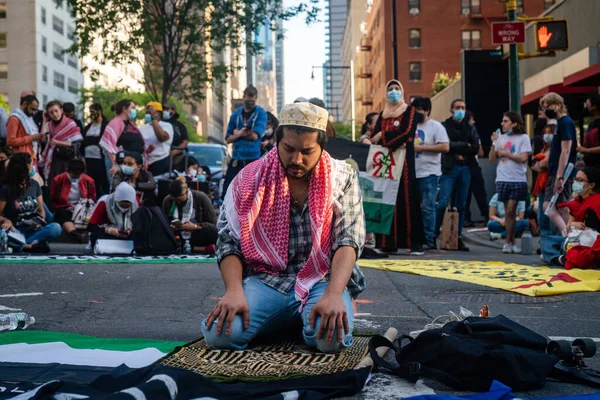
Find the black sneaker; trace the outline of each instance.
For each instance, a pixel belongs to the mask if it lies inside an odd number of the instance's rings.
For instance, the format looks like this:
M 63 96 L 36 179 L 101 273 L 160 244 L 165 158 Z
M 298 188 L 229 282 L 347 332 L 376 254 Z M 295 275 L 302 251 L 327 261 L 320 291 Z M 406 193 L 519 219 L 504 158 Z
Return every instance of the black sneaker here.
M 423 248 L 424 247 L 417 247 L 413 249 L 411 249 L 410 254 L 412 256 L 422 256 L 425 254 Z
M 457 250 L 467 252 L 471 250 L 464 244 L 464 243 L 460 237 L 458 240 L 458 246 Z
M 31 253 L 44 254 L 46 254 L 50 253 L 50 248 L 48 244 L 49 243 L 35 243 L 37 244 L 33 244 L 30 250 Z
M 475 227 L 475 223 L 469 220 L 468 220 L 464 222 L 464 227 L 468 228 L 472 228 Z

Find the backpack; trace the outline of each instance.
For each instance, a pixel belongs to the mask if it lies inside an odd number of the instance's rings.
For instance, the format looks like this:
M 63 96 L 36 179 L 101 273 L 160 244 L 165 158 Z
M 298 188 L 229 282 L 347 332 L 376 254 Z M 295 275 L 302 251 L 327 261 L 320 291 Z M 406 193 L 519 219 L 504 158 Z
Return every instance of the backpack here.
M 559 359 L 553 355 L 546 354 L 547 343 L 545 338 L 502 315 L 488 318 L 469 317 L 462 321 L 450 322 L 441 328 L 424 331 L 416 339 L 403 335 L 397 339 L 397 345 L 380 335 L 373 337 L 369 344 L 369 351 L 375 365 L 391 370 L 393 374 L 416 382 L 420 377 L 432 378 L 456 389 L 474 391 L 488 391 L 493 381 L 497 380 L 517 391 L 541 388 Z M 375 350 L 378 347 L 389 347 L 396 351 L 395 357 L 399 365 L 389 363 L 378 356 Z M 410 342 L 402 347 L 401 343 L 405 338 Z
M 81 198 L 78 203 L 74 206 L 72 214 L 72 220 L 76 228 L 81 230 L 86 229 L 97 204 L 91 199 L 85 199 Z
M 176 239 L 162 209 L 157 206 L 141 206 L 132 214 L 132 236 L 134 244 L 134 253 L 137 255 L 149 255 L 153 256 L 158 255 L 169 255 L 178 253 L 179 247 Z

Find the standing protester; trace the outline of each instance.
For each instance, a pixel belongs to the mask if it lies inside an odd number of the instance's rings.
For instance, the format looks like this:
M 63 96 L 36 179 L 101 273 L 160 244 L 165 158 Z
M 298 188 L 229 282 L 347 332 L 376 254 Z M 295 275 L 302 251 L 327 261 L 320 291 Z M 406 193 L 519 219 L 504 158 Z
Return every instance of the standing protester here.
M 113 111 L 117 114 L 108 124 L 100 141 L 100 146 L 104 151 L 107 174 L 109 181 L 118 170 L 118 166 L 116 162 L 116 155 L 119 151 L 119 147 L 126 151 L 131 151 L 143 154 L 145 149 L 145 145 L 143 137 L 134 122 L 137 116 L 136 104 L 131 99 L 124 99 L 112 106 Z
M 112 191 L 116 190 L 120 183 L 125 182 L 129 183 L 136 191 L 136 194 L 142 201 L 147 198 L 152 196 L 157 186 L 153 176 L 150 172 L 146 171 L 143 165 L 143 156 L 139 153 L 134 152 L 120 151 L 116 157 L 116 161 L 119 167 L 118 171 L 112 179 L 111 185 Z
M 527 162 L 532 151 L 531 142 L 525 131 L 523 120 L 519 114 L 514 112 L 506 112 L 501 123 L 503 135 L 493 134 L 492 139 L 493 145 L 490 149 L 489 160 L 493 163 L 498 160 L 496 175 L 496 191 L 500 202 L 504 203 L 505 217 L 506 240 L 502 250 L 503 253 L 521 253 L 521 248 L 515 244 L 515 234 L 517 219 L 517 206 L 520 201 L 526 201 L 528 195 L 527 182 Z
M 256 88 L 251 85 L 244 90 L 244 106 L 239 108 L 232 113 L 227 127 L 226 140 L 228 144 L 233 143 L 233 150 L 232 159 L 228 166 L 225 178 L 222 195 L 224 197 L 231 182 L 239 172 L 242 169 L 248 164 L 260 158 L 261 154 L 261 138 L 265 131 L 267 123 L 267 115 L 264 109 L 256 104 L 258 93 Z
M 179 177 L 170 183 L 169 188 L 169 195 L 163 200 L 162 209 L 169 218 L 169 222 L 176 221 L 180 222 L 172 227 L 176 231 L 185 231 L 191 233 L 190 243 L 192 247 L 192 252 L 214 254 L 218 233 L 216 227 L 216 218 L 213 205 L 209 197 L 203 192 L 189 189 L 185 177 Z
M 366 116 L 365 121 L 362 126 L 360 142 L 364 144 L 372 144 L 371 138 L 374 134 L 374 130 L 379 114 L 375 112 L 371 112 Z
M 71 236 L 75 241 L 87 243 L 88 239 L 87 233 L 83 234 L 78 233 L 73 222 L 73 211 L 75 206 L 82 199 L 87 199 L 96 202 L 96 187 L 93 179 L 85 173 L 86 166 L 84 161 L 80 159 L 71 159 L 68 164 L 66 172 L 56 176 L 51 186 L 50 197 L 53 208 L 55 212 L 55 221 L 60 224 L 64 232 Z
M 47 125 L 43 124 L 41 134 L 33 119 L 33 115 L 37 112 L 39 105 L 37 98 L 33 95 L 27 95 L 21 98 L 20 108 L 18 108 L 9 116 L 7 124 L 7 139 L 6 143 L 14 153 L 23 152 L 28 153 L 36 163 L 39 157 L 40 149 L 40 143 L 45 140 Z
M 65 115 L 70 119 L 74 121 L 79 128 L 81 132 L 82 132 L 84 128 L 81 120 L 76 117 L 76 108 L 74 104 L 70 102 L 67 102 L 63 104 L 63 110 Z
M 62 104 L 56 100 L 48 103 L 46 107 L 46 113 L 43 118 L 47 121 L 49 140 L 43 153 L 43 157 L 44 176 L 48 185 L 53 182 L 55 177 L 65 171 L 67 165 L 70 160 L 78 156 L 78 150 L 79 142 L 83 141 L 83 137 L 77 124 L 72 120 L 64 115 Z
M 149 172 L 152 173 L 155 179 L 159 179 L 170 172 L 171 160 L 171 145 L 174 135 L 173 125 L 167 122 L 163 121 L 163 109 L 161 104 L 157 102 L 150 102 L 146 105 L 145 124 L 140 127 L 140 131 L 144 139 L 146 149 L 148 168 Z
M 537 198 L 538 208 L 537 221 L 540 231 L 542 238 L 551 234 L 551 226 L 549 218 L 545 215 L 543 206 L 545 199 L 545 193 L 548 182 L 548 166 L 550 147 L 554 137 L 557 121 L 544 119 L 544 121 L 548 122 L 543 133 L 544 146 L 539 153 L 533 157 L 533 164 L 531 168 L 537 174 L 532 192 Z
M 188 132 L 186 126 L 179 120 L 180 116 L 177 111 L 175 105 L 163 105 L 163 119 L 171 124 L 173 129 L 173 139 L 171 145 L 172 148 L 170 154 L 172 158 L 173 166 L 174 170 L 182 171 L 185 167 L 185 161 L 182 149 L 187 149 L 189 142 Z
M 95 103 L 89 107 L 90 120 L 92 121 L 83 129 L 83 135 L 84 139 L 81 146 L 81 151 L 86 163 L 87 174 L 95 181 L 97 191 L 99 196 L 110 193 L 109 184 L 105 166 L 104 154 L 99 144 L 106 128 L 108 121 L 103 114 L 102 105 Z
M 588 97 L 585 104 L 586 106 L 586 110 L 594 119 L 588 126 L 583 139 L 583 144 L 577 148 L 577 152 L 583 154 L 583 161 L 585 166 L 590 167 L 594 167 L 600 169 L 600 95 L 595 94 Z
M 565 179 L 564 175 L 566 168 L 569 163 L 575 165 L 577 156 L 576 150 L 577 146 L 576 126 L 572 119 L 567 115 L 567 110 L 563 98 L 559 95 L 555 93 L 548 93 L 542 99 L 542 104 L 545 110 L 546 116 L 550 119 L 557 119 L 557 126 L 550 149 L 548 168 L 549 176 L 545 196 L 544 211 L 548 208 L 551 197 L 556 193 L 559 193 L 557 204 L 564 202 L 569 201 L 572 193 L 572 182 L 577 172 L 575 167 L 570 176 Z M 560 211 L 555 208 L 550 211 L 549 215 L 550 219 L 563 235 L 566 236 L 566 223 L 568 219 L 568 214 L 564 209 Z
M 456 190 L 456 200 L 455 205 L 459 213 L 458 244 L 458 251 L 468 251 L 461 238 L 465 217 L 466 202 L 471 180 L 471 169 L 477 162 L 475 156 L 479 153 L 480 142 L 479 137 L 474 127 L 465 120 L 466 104 L 462 99 L 456 99 L 451 104 L 450 111 L 452 116 L 443 122 L 449 138 L 450 144 L 449 152 L 442 155 L 442 175 L 440 179 L 440 188 L 437 209 L 435 235 L 439 234 L 445 212 L 449 204 L 453 191 Z
M 33 160 L 28 153 L 18 153 L 9 162 L 6 175 L 6 184 L 0 188 L 0 228 L 6 231 L 15 228 L 25 236 L 26 241 L 25 245 L 13 246 L 19 251 L 37 253 L 49 253 L 50 249 L 48 243 L 56 240 L 62 233 L 61 227 L 56 223 L 46 223 L 46 214 L 40 185 L 30 177 L 34 175 Z M 24 155 L 15 157 L 19 154 Z
M 435 249 L 436 204 L 437 190 L 439 177 L 442 175 L 441 164 L 441 154 L 449 151 L 449 140 L 445 129 L 441 123 L 430 118 L 432 107 L 431 100 L 426 97 L 418 97 L 413 100 L 412 105 L 416 110 L 424 116 L 424 121 L 418 125 L 415 143 L 415 162 L 416 176 L 421 196 L 421 212 L 422 216 L 427 249 Z
M 424 120 L 423 115 L 417 112 L 415 108 L 406 104 L 403 99 L 404 93 L 401 83 L 397 80 L 390 80 L 386 86 L 387 97 L 384 109 L 377 121 L 375 131 L 381 139 L 381 144 L 393 151 L 403 147 L 407 150 L 402 171 L 395 208 L 395 214 L 389 235 L 376 235 L 377 246 L 387 252 L 397 252 L 399 248 L 409 248 L 412 255 L 424 255 L 423 246 L 425 242 L 425 238 L 421 208 L 421 199 L 415 169 L 415 135 L 418 124 Z
M 481 215 L 484 219 L 484 225 L 487 225 L 488 220 L 489 208 L 487 197 L 487 193 L 483 176 L 482 170 L 479 164 L 479 159 L 484 156 L 484 152 L 480 139 L 479 144 L 479 150 L 477 155 L 475 158 L 476 162 L 471 165 L 471 180 L 465 208 L 465 227 L 473 226 L 471 211 L 471 204 L 473 195 L 475 196 L 475 200 Z M 473 112 L 467 111 L 465 118 L 477 133 Z

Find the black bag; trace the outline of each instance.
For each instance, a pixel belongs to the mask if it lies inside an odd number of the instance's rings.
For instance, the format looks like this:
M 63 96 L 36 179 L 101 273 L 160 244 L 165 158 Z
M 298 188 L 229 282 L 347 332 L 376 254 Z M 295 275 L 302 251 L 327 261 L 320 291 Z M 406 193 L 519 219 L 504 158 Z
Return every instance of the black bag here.
M 157 206 L 142 206 L 137 209 L 132 216 L 132 223 L 133 227 L 132 236 L 134 243 L 134 251 L 136 255 L 148 256 L 149 255 L 169 255 L 178 253 L 178 245 L 177 241 L 162 209 Z
M 61 146 L 56 146 L 54 154 L 57 158 L 58 159 L 65 161 L 69 161 L 77 156 L 77 151 L 74 147 L 70 146 L 69 147 Z
M 369 343 L 369 352 L 376 365 L 389 369 L 395 375 L 414 381 L 422 377 L 432 378 L 452 387 L 463 390 L 488 391 L 493 380 L 497 380 L 517 391 L 541 388 L 558 360 L 555 356 L 546 354 L 546 339 L 534 332 L 501 315 L 491 318 L 469 317 L 462 321 L 450 322 L 441 328 L 424 331 L 415 339 L 403 335 L 397 339 L 397 346 L 382 336 L 374 336 Z M 379 357 L 375 351 L 376 347 L 389 347 L 395 349 L 398 365 L 393 365 Z M 401 342 L 406 338 L 411 343 L 401 346 Z

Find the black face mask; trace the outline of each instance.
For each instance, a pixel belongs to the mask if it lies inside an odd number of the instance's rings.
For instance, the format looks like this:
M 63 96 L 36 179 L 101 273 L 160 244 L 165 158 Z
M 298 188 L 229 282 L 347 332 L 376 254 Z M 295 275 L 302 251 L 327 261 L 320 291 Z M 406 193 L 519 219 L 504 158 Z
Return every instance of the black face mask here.
M 256 106 L 255 102 L 251 101 L 244 101 L 244 104 L 245 108 L 251 111 L 255 109 L 256 107 Z
M 557 115 L 556 111 L 549 109 L 547 110 L 545 110 L 545 115 L 546 115 L 548 119 L 556 119 Z

